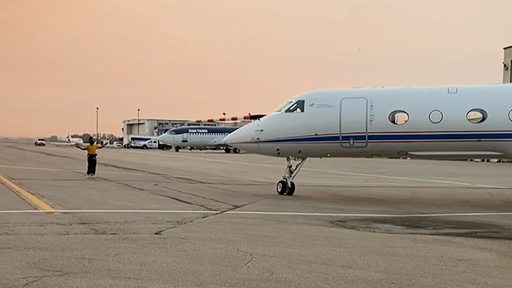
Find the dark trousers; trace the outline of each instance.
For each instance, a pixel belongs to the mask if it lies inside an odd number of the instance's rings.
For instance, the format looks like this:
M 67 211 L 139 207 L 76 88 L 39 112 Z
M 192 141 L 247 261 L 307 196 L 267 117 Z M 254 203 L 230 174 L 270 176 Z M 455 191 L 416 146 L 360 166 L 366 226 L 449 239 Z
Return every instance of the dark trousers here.
M 87 171 L 87 175 L 95 175 L 96 171 L 96 167 L 97 161 L 96 156 L 98 155 L 94 154 L 88 154 L 87 160 L 88 164 Z

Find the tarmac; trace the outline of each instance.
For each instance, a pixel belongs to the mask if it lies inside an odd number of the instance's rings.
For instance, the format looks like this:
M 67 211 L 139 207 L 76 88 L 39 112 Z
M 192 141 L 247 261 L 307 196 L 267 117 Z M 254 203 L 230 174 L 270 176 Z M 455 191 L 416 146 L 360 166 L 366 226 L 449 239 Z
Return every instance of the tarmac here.
M 350 287 L 512 287 L 512 163 L 394 159 L 308 159 L 295 180 L 295 196 L 279 196 L 275 191 L 287 162 L 283 159 L 245 153 L 229 154 L 219 151 L 195 151 L 108 149 L 99 150 L 97 175 L 92 180 L 86 177 L 86 153 L 73 147 L 54 146 L 36 147 L 31 143 L 19 143 L 3 141 L 0 146 L 0 287 Z

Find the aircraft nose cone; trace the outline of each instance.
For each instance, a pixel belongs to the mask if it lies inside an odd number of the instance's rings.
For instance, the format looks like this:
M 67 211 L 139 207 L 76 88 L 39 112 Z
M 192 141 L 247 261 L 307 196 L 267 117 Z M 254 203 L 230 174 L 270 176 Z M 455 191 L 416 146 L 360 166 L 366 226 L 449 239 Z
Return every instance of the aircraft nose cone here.
M 245 144 L 250 141 L 251 141 L 251 132 L 250 134 L 251 128 L 249 127 L 253 124 L 248 124 L 245 126 L 240 128 L 226 136 L 223 140 L 223 144 L 224 143 L 228 145 L 233 146 L 241 144 Z
M 223 138 L 222 143 L 227 145 L 231 145 L 233 143 L 233 139 L 235 139 L 231 136 L 236 132 L 233 132 L 231 133 L 225 137 Z
M 157 137 L 158 142 L 159 141 L 165 144 L 167 144 L 166 141 L 166 134 L 163 134 Z

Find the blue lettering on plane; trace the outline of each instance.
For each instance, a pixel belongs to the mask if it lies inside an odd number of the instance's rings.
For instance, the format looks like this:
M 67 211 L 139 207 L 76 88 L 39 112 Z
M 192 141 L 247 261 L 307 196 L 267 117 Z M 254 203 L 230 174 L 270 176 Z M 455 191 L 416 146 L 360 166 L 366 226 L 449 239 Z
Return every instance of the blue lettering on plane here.
M 166 132 L 168 134 L 174 134 L 195 133 L 214 133 L 218 134 L 221 133 L 228 134 L 234 131 L 240 127 L 207 127 L 209 128 L 201 127 L 179 127 L 177 128 L 173 128 Z

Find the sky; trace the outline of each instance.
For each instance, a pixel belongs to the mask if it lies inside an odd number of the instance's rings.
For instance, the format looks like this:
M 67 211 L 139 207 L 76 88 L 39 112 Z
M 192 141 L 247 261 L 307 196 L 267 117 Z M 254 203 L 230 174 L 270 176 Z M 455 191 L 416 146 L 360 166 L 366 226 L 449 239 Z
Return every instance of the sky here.
M 96 132 L 96 114 L 100 132 L 122 136 L 122 120 L 137 119 L 137 108 L 141 118 L 164 119 L 203 119 L 252 114 L 269 113 L 293 96 L 311 90 L 354 87 L 443 85 L 500 83 L 502 79 L 503 48 L 512 45 L 512 0 L 318 0 L 156 0 L 0 0 L 0 135 L 11 137 L 43 137 Z

